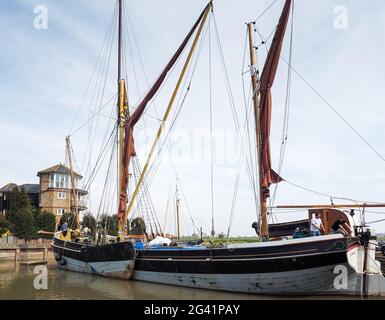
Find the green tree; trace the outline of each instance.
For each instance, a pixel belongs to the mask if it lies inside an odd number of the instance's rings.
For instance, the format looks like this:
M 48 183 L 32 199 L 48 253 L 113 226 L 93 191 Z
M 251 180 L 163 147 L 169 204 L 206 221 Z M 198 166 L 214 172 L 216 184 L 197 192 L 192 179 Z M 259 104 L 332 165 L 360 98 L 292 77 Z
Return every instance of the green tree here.
M 56 223 L 56 219 L 55 215 L 50 212 L 38 212 L 35 216 L 35 227 L 37 231 L 42 231 L 53 232 L 55 231 Z M 50 238 L 50 236 L 47 237 Z
M 129 234 L 134 235 L 142 235 L 146 233 L 146 227 L 143 218 L 138 217 L 138 218 L 133 219 L 130 224 L 129 233 Z
M 26 193 L 24 189 L 18 190 L 20 189 L 16 188 L 10 193 L 10 209 L 8 214 L 7 219 L 10 223 L 11 232 L 17 237 L 23 239 L 30 239 L 36 236 L 34 224 L 34 217 L 32 208 L 31 201 Z
M 92 234 L 95 234 L 97 223 L 96 219 L 95 218 L 92 214 L 88 213 L 86 214 L 85 214 L 83 218 L 82 223 L 83 228 L 87 228 L 86 227 L 90 229 Z
M 115 236 L 119 235 L 118 234 L 118 215 L 109 216 L 107 215 L 103 215 L 100 220 L 99 222 L 99 226 L 105 230 L 106 230 L 108 235 Z
M 77 223 L 77 219 L 75 214 L 71 213 L 64 213 L 61 218 L 59 224 L 60 222 L 60 227 L 63 223 L 67 223 L 68 227 L 68 228 L 73 229 L 73 230 L 78 228 L 79 227 Z
M 10 230 L 10 223 L 2 216 L 0 216 L 0 236 L 4 235 L 4 234 Z

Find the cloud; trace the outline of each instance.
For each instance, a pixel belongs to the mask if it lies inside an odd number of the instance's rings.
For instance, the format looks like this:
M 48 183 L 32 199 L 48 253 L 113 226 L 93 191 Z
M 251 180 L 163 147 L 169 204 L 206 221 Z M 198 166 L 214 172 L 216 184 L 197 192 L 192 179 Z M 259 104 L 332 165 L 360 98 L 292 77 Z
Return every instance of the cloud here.
M 36 172 L 64 160 L 64 138 L 68 133 L 79 108 L 98 57 L 107 27 L 114 9 L 114 2 L 102 0 L 60 1 L 18 1 L 2 2 L 0 12 L 0 66 L 1 70 L 0 103 L 0 143 L 8 152 L 0 158 L 0 180 L 1 184 L 36 182 Z M 384 62 L 385 41 L 380 32 L 384 27 L 384 4 L 377 0 L 370 5 L 348 1 L 339 1 L 348 8 L 349 28 L 337 31 L 334 27 L 334 1 L 296 1 L 293 50 L 293 66 L 302 75 L 385 157 L 385 148 L 383 143 L 385 122 L 383 102 Z M 293 73 L 288 147 L 282 174 L 287 180 L 325 193 L 372 201 L 382 201 L 385 179 L 384 162 L 337 117 L 302 80 Z M 126 2 L 140 52 L 139 56 L 134 43 L 134 34 L 130 31 L 133 53 L 126 47 L 127 78 L 131 104 L 136 103 L 147 87 L 147 80 L 151 83 L 174 52 L 206 4 L 203 0 L 191 2 L 146 0 Z M 246 32 L 244 23 L 252 20 L 269 5 L 270 1 L 252 1 L 218 0 L 214 2 L 216 19 L 238 114 L 242 125 L 245 117 L 241 76 Z M 191 132 L 209 128 L 208 37 L 206 39 L 191 87 L 175 129 Z M 176 167 L 193 215 L 197 224 L 203 224 L 204 232 L 210 232 L 211 223 L 210 164 L 194 164 L 176 163 Z M 214 167 L 214 202 L 216 231 L 227 231 L 235 180 L 236 166 L 227 167 L 217 163 Z M 225 85 L 225 77 L 220 63 L 217 44 L 213 32 L 212 37 L 213 98 L 214 128 L 218 130 L 235 130 Z M 232 230 L 235 235 L 254 234 L 249 225 L 256 219 L 255 204 L 247 172 L 243 165 L 237 205 Z M 278 167 L 278 162 L 285 98 L 287 66 L 281 63 L 273 90 L 272 154 L 274 167 Z M 161 165 L 150 189 L 160 220 L 163 221 L 169 186 L 174 186 L 176 177 L 171 165 Z M 306 192 L 283 182 L 279 187 L 276 203 L 329 203 L 329 198 Z M 279 1 L 257 23 L 258 30 L 266 36 L 275 28 L 283 2 Z M 49 11 L 49 28 L 45 32 L 33 29 L 33 7 L 38 4 L 45 4 Z M 181 65 L 181 61 L 156 99 L 157 111 L 161 114 L 168 102 Z M 116 93 L 116 46 L 111 51 L 111 63 L 106 81 L 104 103 Z M 73 136 L 74 151 L 81 166 L 84 151 L 89 147 L 87 128 Z M 98 133 L 94 154 L 98 152 L 111 121 L 108 117 L 100 117 L 97 129 L 95 117 L 94 131 Z M 74 128 L 88 120 L 92 93 L 100 95 L 101 90 L 91 86 Z M 138 128 L 157 129 L 155 108 L 152 104 Z M 95 180 L 92 197 L 99 199 L 104 181 L 102 175 Z M 301 218 L 305 213 L 277 214 L 279 221 Z M 114 115 L 114 102 L 110 101 L 101 112 L 107 116 Z M 289 36 L 285 41 L 283 56 L 287 58 L 289 51 Z M 104 79 L 104 72 L 98 67 L 95 79 Z M 101 105 L 94 100 L 91 108 L 94 112 Z M 385 231 L 385 223 L 376 225 L 377 231 Z M 239 157 L 239 147 L 234 146 L 234 158 Z M 147 155 L 141 151 L 139 156 L 143 164 Z M 185 220 L 190 221 L 186 206 L 184 210 Z M 262 61 L 266 53 L 260 50 L 259 60 Z M 247 73 L 244 77 L 247 88 L 250 82 Z M 369 214 L 368 220 L 379 218 L 374 214 Z M 142 59 L 148 79 L 143 75 Z M 95 209 L 98 201 L 93 199 Z

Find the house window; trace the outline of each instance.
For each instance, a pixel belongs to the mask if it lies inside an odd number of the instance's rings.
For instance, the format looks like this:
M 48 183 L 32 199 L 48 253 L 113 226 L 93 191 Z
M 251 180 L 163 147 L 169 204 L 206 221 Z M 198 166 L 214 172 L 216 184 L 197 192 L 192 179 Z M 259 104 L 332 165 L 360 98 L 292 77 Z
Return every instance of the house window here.
M 50 187 L 55 188 L 67 188 L 68 184 L 68 176 L 64 174 L 60 174 L 54 173 L 50 175 Z
M 65 209 L 61 208 L 60 208 L 58 209 L 57 210 L 57 215 L 63 215 L 65 213 Z
M 67 193 L 65 192 L 58 192 L 58 199 L 65 200 L 67 197 Z
M 65 179 L 66 181 L 66 176 L 64 175 L 56 175 L 56 182 L 55 184 L 57 188 L 63 188 L 66 186 Z

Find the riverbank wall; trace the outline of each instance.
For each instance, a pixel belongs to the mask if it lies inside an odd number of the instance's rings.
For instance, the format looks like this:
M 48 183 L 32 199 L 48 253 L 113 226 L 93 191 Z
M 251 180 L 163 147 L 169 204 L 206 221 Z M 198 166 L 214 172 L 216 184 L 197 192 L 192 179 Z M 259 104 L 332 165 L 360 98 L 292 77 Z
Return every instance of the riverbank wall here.
M 17 261 L 47 260 L 53 256 L 51 245 L 52 239 L 35 239 L 29 240 L 19 239 L 15 237 L 11 236 L 5 236 L 0 238 L 0 261 L 12 260 Z

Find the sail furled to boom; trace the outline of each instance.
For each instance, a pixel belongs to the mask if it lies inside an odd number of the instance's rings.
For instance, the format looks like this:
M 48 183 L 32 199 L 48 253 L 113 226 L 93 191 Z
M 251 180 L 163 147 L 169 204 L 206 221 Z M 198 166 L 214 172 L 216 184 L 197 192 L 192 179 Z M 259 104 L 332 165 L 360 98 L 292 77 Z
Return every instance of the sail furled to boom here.
M 263 173 L 262 184 L 264 200 L 266 200 L 269 196 L 269 188 L 272 183 L 278 183 L 283 180 L 271 167 L 270 136 L 271 123 L 272 105 L 272 96 L 271 89 L 275 79 L 280 58 L 281 51 L 290 12 L 290 9 L 292 0 L 286 0 L 274 37 L 271 44 L 261 76 L 260 85 L 260 106 L 259 104 L 260 116 L 261 144 L 261 158 Z
M 148 104 L 156 94 L 160 88 L 166 77 L 175 64 L 187 45 L 199 25 L 210 5 L 209 3 L 208 5 L 203 11 L 196 22 L 171 59 L 148 92 L 142 101 L 138 106 L 134 112 L 128 119 L 125 124 L 125 135 L 123 153 L 123 178 L 120 195 L 119 208 L 118 215 L 119 213 L 119 220 L 122 221 L 125 219 L 127 199 L 127 190 L 129 174 L 128 169 L 131 157 L 136 155 L 133 134 L 134 127 L 143 114 Z

